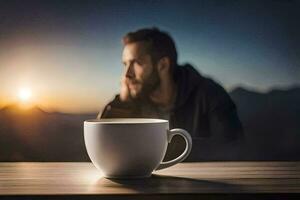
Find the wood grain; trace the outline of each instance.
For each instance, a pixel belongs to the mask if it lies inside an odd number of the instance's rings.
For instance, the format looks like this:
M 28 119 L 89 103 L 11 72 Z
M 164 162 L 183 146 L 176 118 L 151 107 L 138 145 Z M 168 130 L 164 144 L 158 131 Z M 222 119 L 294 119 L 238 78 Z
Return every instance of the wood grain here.
M 142 194 L 146 195 L 175 194 L 226 194 L 277 193 L 300 193 L 300 162 L 214 162 L 192 163 L 181 163 L 167 169 L 154 172 L 152 178 L 131 180 L 118 180 L 106 179 L 101 176 L 101 172 L 94 167 L 91 163 L 73 163 L 69 162 L 53 163 L 0 163 L 0 196 L 19 195 L 123 195 L 129 195 Z

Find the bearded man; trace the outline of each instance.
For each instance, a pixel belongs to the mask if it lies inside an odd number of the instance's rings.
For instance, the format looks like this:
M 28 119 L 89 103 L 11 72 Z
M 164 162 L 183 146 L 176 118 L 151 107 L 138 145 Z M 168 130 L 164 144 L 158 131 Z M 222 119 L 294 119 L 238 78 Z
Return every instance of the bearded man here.
M 123 52 L 122 59 L 124 67 L 124 72 L 121 78 L 121 86 L 120 93 L 109 103 L 105 107 L 103 111 L 99 113 L 98 118 L 157 118 L 169 120 L 170 128 L 181 128 L 187 130 L 191 135 L 193 142 L 193 147 L 191 153 L 185 161 L 216 160 L 235 160 L 239 159 L 240 151 L 240 142 L 243 137 L 243 131 L 242 126 L 237 114 L 236 106 L 225 90 L 218 84 L 214 81 L 201 75 L 195 68 L 188 64 L 181 66 L 177 64 L 177 51 L 173 40 L 168 33 L 161 31 L 156 28 L 145 28 L 126 34 L 123 38 L 123 43 L 124 47 Z M 164 160 L 169 160 L 178 156 L 185 149 L 185 144 L 183 139 L 175 136 L 169 145 Z

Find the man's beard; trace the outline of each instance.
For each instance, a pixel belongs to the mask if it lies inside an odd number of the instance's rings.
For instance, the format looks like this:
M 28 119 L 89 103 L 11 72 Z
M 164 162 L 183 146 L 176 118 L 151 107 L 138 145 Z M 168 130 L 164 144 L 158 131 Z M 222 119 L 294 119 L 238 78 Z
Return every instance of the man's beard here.
M 131 82 L 132 82 L 135 84 L 139 84 L 141 85 L 141 89 L 139 91 L 135 91 L 130 89 L 129 92 L 131 99 L 135 99 L 136 100 L 138 99 L 143 100 L 148 99 L 151 93 L 157 89 L 160 85 L 160 80 L 157 69 L 155 66 L 154 69 L 148 78 L 143 81 L 132 80 Z

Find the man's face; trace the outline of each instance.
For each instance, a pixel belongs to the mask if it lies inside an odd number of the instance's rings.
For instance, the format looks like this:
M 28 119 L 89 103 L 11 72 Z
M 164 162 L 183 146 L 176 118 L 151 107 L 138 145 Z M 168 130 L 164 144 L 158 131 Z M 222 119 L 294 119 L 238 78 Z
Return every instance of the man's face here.
M 123 50 L 123 54 L 122 58 L 125 70 L 124 75 L 124 82 L 127 86 L 130 98 L 134 99 L 140 97 L 148 97 L 150 93 L 158 87 L 160 83 L 159 74 L 158 76 L 157 67 L 152 62 L 150 54 L 146 52 L 146 47 L 144 42 L 136 42 L 134 43 L 130 43 L 125 46 Z

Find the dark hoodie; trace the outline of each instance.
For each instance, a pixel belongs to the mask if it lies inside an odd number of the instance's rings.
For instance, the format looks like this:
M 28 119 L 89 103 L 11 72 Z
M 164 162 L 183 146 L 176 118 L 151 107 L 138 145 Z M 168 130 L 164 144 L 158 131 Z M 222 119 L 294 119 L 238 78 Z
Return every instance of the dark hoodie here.
M 237 160 L 238 149 L 233 148 L 232 141 L 243 138 L 243 132 L 241 123 L 238 117 L 235 105 L 225 90 L 218 84 L 212 80 L 201 75 L 189 64 L 184 66 L 177 66 L 174 77 L 177 87 L 177 95 L 175 105 L 172 110 L 168 113 L 170 129 L 175 128 L 181 128 L 187 130 L 190 134 L 193 140 L 193 145 L 191 155 L 185 160 L 189 161 L 210 160 Z M 144 118 L 163 118 L 164 114 L 155 105 L 150 102 L 144 102 L 138 101 L 125 103 L 120 101 L 118 94 L 113 101 L 108 104 L 100 115 L 103 118 L 119 118 L 123 117 Z M 184 150 L 185 144 L 182 138 L 175 136 L 168 148 L 167 153 L 164 160 L 169 160 L 174 158 Z M 150 110 L 153 112 L 146 112 Z

